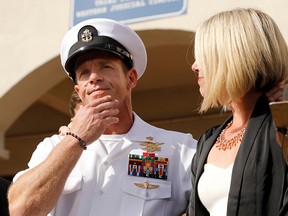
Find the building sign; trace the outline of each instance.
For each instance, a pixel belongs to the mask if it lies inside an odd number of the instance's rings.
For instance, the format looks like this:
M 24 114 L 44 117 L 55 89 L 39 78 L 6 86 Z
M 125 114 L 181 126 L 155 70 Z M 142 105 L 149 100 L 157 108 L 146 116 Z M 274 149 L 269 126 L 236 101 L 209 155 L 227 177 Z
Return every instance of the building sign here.
M 173 16 L 185 13 L 187 8 L 187 0 L 72 0 L 71 21 L 71 26 L 75 25 L 80 22 L 87 19 L 94 18 L 108 18 L 120 21 L 124 23 L 129 23 L 152 19 L 162 18 L 164 17 Z

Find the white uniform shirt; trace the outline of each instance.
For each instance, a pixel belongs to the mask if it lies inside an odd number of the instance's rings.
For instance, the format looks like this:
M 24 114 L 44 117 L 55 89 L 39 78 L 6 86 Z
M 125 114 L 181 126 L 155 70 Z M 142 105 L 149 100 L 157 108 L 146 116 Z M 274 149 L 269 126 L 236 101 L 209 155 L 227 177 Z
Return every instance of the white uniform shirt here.
M 192 138 L 191 134 L 187 134 L 160 129 L 150 125 L 143 121 L 134 112 L 134 123 L 131 129 L 123 138 L 112 150 L 109 154 L 101 142 L 97 140 L 87 147 L 87 150 L 83 152 L 78 162 L 68 178 L 63 191 L 56 205 L 48 216 L 117 216 L 173 216 L 180 215 L 187 207 L 191 189 L 191 174 L 190 167 L 192 158 L 195 152 L 197 142 Z M 133 176 L 128 176 L 128 169 L 129 153 L 141 155 L 145 151 L 141 143 L 147 142 L 147 137 L 152 137 L 154 142 L 162 142 L 161 150 L 154 152 L 156 156 L 168 158 L 168 179 L 166 180 Z M 45 139 L 39 144 L 32 157 L 28 165 L 30 169 L 43 161 L 55 146 L 61 141 L 62 137 L 56 135 Z M 135 182 L 143 185 L 144 181 L 159 187 L 152 189 L 147 189 L 135 186 Z M 17 178 L 21 175 L 21 172 L 14 177 Z

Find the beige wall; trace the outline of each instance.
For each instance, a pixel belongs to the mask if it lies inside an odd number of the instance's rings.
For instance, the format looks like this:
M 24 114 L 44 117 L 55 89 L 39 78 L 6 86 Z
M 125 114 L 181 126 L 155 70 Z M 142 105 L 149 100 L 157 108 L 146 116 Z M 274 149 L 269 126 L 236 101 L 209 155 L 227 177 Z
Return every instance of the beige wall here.
M 1 118 L 0 125 L 0 156 L 7 158 L 9 155 L 4 146 L 4 135 L 6 131 L 21 114 L 34 102 L 54 85 L 66 76 L 63 74 L 56 74 L 56 76 L 49 76 L 48 72 L 41 74 L 36 74 L 29 76 L 36 68 L 58 56 L 61 39 L 68 28 L 69 16 L 69 5 L 68 1 L 44 1 L 28 0 L 26 1 L 20 1 L 16 3 L 12 1 L 6 1 L 0 8 L 1 19 L 0 20 L 1 31 L 0 36 L 1 57 L 0 72 L 1 76 L 0 83 L 0 114 Z M 47 83 L 40 83 L 36 80 L 40 80 L 47 75 Z
M 69 25 L 70 1 L 64 1 L 52 0 L 48 1 L 26 0 L 24 1 L 5 1 L 0 8 L 0 24 L 1 28 L 0 35 L 0 45 L 1 49 L 0 56 L 1 61 L 0 68 L 1 79 L 0 80 L 0 153 L 0 163 L 5 169 L 0 167 L 0 175 L 8 175 L 16 172 L 18 168 L 26 166 L 27 158 L 21 158 L 21 154 L 30 153 L 35 147 L 35 142 L 42 140 L 36 136 L 32 138 L 26 137 L 21 140 L 21 145 L 28 146 L 23 153 L 22 150 L 12 156 L 10 152 L 19 150 L 19 140 L 12 138 L 5 140 L 5 135 L 7 131 L 28 108 L 52 89 L 67 78 L 64 73 L 55 72 L 61 70 L 59 59 L 59 49 L 62 38 Z M 226 9 L 237 7 L 255 7 L 263 10 L 272 16 L 278 24 L 288 42 L 288 22 L 287 15 L 288 1 L 282 0 L 267 1 L 263 0 L 203 0 L 199 1 L 193 0 L 188 0 L 188 9 L 186 14 L 157 20 L 136 23 L 129 25 L 137 31 L 154 30 L 163 30 L 167 29 L 181 31 L 193 32 L 202 21 L 216 12 Z M 177 128 L 183 132 L 187 127 L 185 121 L 173 122 L 174 125 L 172 129 Z M 172 123 L 169 120 L 158 123 L 154 122 L 157 126 L 164 126 L 168 123 Z M 162 44 L 161 39 L 153 38 L 158 47 Z M 198 118 L 193 122 L 197 125 L 202 120 Z M 15 164 L 9 167 L 12 158 Z M 199 134 L 196 127 L 194 133 Z M 215 123 L 212 120 L 211 125 Z M 32 141 L 33 145 L 29 145 Z M 9 142 L 9 150 L 7 147 Z

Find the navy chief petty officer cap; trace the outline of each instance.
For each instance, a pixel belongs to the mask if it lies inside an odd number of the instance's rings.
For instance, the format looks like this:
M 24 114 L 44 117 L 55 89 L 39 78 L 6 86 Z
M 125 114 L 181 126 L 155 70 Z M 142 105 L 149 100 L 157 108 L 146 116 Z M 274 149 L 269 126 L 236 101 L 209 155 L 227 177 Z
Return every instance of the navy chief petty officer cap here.
M 131 29 L 127 26 L 111 19 L 99 18 L 95 18 L 84 21 L 76 25 L 69 30 L 64 37 L 62 42 L 60 51 L 61 63 L 65 71 L 71 79 L 75 82 L 75 73 L 74 68 L 76 59 L 88 51 L 97 50 L 107 51 L 120 57 L 129 69 L 134 67 L 138 75 L 138 80 L 143 74 L 147 64 L 147 53 L 143 42 L 136 32 Z

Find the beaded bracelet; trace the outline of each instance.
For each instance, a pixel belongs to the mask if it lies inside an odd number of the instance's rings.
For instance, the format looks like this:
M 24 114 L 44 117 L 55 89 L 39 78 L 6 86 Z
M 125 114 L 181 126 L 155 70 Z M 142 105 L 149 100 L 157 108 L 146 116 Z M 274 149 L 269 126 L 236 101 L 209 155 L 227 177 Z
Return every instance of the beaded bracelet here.
M 80 138 L 80 137 L 75 134 L 71 132 L 66 132 L 66 135 L 70 135 L 77 139 L 79 142 L 81 147 L 85 150 L 87 149 L 86 142 Z

